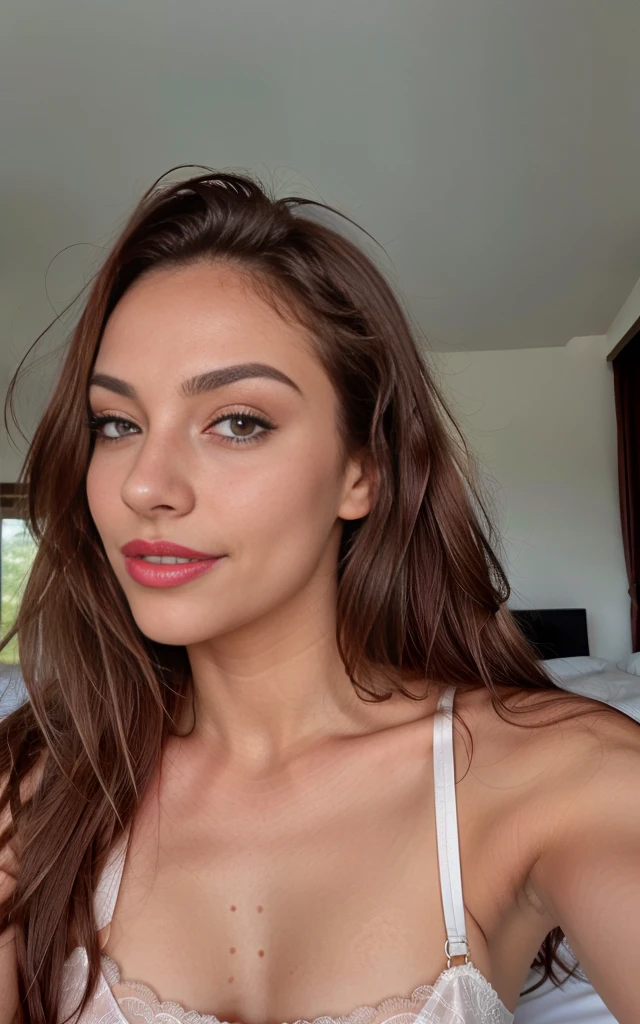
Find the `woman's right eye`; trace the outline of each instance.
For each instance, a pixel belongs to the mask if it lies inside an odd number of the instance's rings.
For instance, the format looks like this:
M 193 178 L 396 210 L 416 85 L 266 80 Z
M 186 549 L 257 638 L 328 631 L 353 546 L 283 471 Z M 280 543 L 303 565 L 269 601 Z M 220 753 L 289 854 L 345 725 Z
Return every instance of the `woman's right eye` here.
M 126 433 L 119 433 L 117 428 L 121 425 L 137 429 L 132 422 L 120 417 L 109 416 L 104 415 L 90 417 L 89 426 L 92 434 L 95 434 L 102 441 L 116 441 L 126 435 Z M 107 433 L 107 428 L 111 428 L 111 432 Z

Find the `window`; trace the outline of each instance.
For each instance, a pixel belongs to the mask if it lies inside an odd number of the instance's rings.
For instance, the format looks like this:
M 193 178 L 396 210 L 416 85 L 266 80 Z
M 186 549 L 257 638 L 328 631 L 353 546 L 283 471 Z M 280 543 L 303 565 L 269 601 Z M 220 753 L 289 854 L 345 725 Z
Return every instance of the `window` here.
M 24 513 L 25 489 L 23 485 L 11 484 L 0 484 L 0 634 L 3 638 L 13 625 L 35 553 L 36 545 L 28 531 Z M 18 638 L 14 637 L 11 641 L 0 653 L 0 667 L 19 663 Z

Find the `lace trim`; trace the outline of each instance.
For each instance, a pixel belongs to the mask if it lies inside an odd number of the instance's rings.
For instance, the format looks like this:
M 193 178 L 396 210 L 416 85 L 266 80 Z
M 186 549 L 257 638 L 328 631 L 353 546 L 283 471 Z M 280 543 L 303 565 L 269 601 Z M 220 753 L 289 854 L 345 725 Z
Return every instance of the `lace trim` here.
M 409 996 L 388 997 L 376 1006 L 368 1005 L 359 1006 L 346 1015 L 333 1018 L 322 1014 L 312 1020 L 302 1019 L 282 1024 L 368 1024 L 384 1011 L 389 1010 L 391 1015 L 410 1010 L 417 1000 L 428 997 L 437 990 L 443 979 L 450 979 L 454 974 L 474 977 L 485 988 L 485 1010 L 497 1009 L 509 1013 L 493 987 L 481 972 L 471 962 L 444 969 L 433 984 L 418 985 Z M 125 1001 L 135 1004 L 139 999 L 144 1005 L 143 1009 L 152 1011 L 153 1017 L 144 1016 L 151 1021 L 160 1014 L 181 1024 L 239 1024 L 239 1022 L 220 1021 L 214 1014 L 202 1014 L 194 1010 L 186 1010 L 182 1005 L 172 1001 L 160 1002 L 156 993 L 144 983 L 120 978 L 120 970 L 116 962 L 106 954 L 102 954 L 101 959 L 104 977 L 110 987 L 117 984 L 129 988 L 135 996 L 123 996 L 116 1000 L 121 1006 Z

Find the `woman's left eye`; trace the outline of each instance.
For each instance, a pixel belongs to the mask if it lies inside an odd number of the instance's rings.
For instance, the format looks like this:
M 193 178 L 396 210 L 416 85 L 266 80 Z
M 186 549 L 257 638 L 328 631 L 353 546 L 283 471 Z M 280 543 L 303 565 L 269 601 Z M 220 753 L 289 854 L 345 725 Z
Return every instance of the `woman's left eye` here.
M 258 434 L 222 435 L 223 439 L 233 444 L 251 442 L 261 440 L 267 436 L 268 432 L 274 429 L 273 424 L 262 417 L 240 411 L 220 417 L 207 427 L 208 432 L 213 427 L 221 423 L 232 422 L 243 424 L 239 429 L 243 431 L 250 427 L 259 426 L 263 428 Z

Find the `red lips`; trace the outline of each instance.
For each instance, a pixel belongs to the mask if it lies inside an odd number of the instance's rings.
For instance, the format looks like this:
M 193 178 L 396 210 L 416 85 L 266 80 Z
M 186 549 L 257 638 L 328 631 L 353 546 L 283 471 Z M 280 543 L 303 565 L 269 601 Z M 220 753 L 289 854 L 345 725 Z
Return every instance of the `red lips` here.
M 215 556 L 164 540 L 150 541 L 135 539 L 124 545 L 121 550 L 125 557 L 125 568 L 129 576 L 137 583 L 150 588 L 163 588 L 175 587 L 196 579 L 211 570 L 225 556 Z M 141 556 L 170 557 L 195 560 L 190 562 L 176 563 L 160 563 L 148 562 Z
M 185 558 L 210 559 L 222 556 L 196 550 L 165 540 L 150 541 L 141 539 L 135 539 L 122 546 L 121 551 L 125 556 L 132 557 L 145 555 L 154 556 L 169 556 Z

